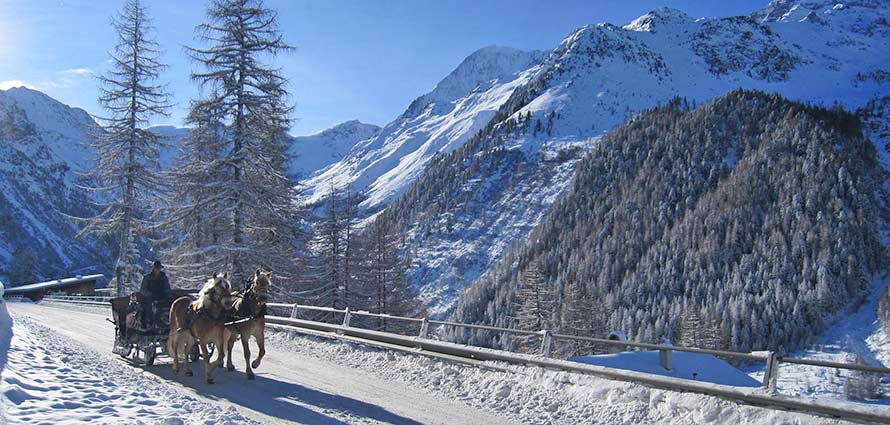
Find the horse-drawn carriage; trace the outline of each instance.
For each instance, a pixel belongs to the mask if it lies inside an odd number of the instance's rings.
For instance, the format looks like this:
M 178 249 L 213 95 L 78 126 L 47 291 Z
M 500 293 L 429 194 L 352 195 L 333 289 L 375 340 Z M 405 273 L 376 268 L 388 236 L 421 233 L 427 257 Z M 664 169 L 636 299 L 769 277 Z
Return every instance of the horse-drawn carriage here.
M 184 362 L 185 375 L 192 376 L 190 362 L 203 356 L 206 382 L 213 383 L 212 372 L 227 358 L 226 368 L 234 371 L 231 354 L 236 339 L 241 339 L 245 363 L 245 372 L 249 380 L 254 378 L 253 368 L 258 368 L 265 353 L 264 335 L 266 306 L 272 275 L 257 269 L 246 290 L 232 294 L 227 272 L 221 275 L 214 273 L 196 297 L 184 290 L 169 290 L 170 301 L 155 301 L 152 306 L 142 305 L 147 300 L 139 293 L 124 297 L 118 297 L 111 300 L 113 322 L 116 330 L 113 352 L 137 364 L 151 366 L 159 354 L 170 356 L 173 360 L 173 371 L 178 374 L 180 365 Z M 248 340 L 251 336 L 255 339 L 259 350 L 257 357 L 251 362 Z M 214 362 L 209 362 L 216 349 L 220 350 Z
M 170 331 L 169 320 L 170 304 L 172 300 L 184 296 L 192 297 L 188 290 L 171 290 L 171 300 L 154 301 L 150 309 L 142 304 L 146 301 L 138 292 L 129 296 L 117 297 L 110 300 L 112 311 L 113 322 L 115 326 L 115 338 L 112 352 L 136 364 L 151 366 L 158 355 L 167 355 L 167 342 Z M 193 361 L 197 360 L 200 354 L 196 345 L 189 357 Z

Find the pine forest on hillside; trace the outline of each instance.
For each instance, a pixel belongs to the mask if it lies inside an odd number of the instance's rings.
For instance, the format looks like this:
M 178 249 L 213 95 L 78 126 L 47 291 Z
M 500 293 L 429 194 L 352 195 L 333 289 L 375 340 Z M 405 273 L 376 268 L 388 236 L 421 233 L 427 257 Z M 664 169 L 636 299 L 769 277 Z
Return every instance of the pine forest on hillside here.
M 736 91 L 694 109 L 681 99 L 644 113 L 609 133 L 581 164 L 568 196 L 556 203 L 547 218 L 522 245 L 510 252 L 489 277 L 463 294 L 455 314 L 457 320 L 520 327 L 543 320 L 545 328 L 570 332 L 579 329 L 575 317 L 581 309 L 589 319 L 580 329 L 621 329 L 634 339 L 651 342 L 677 337 L 683 313 L 692 310 L 713 329 L 710 346 L 745 351 L 767 349 L 788 352 L 818 335 L 833 315 L 867 294 L 873 274 L 884 266 L 885 256 L 876 227 L 884 213 L 883 170 L 878 166 L 873 145 L 863 136 L 858 118 L 842 110 L 807 106 L 760 92 Z M 481 332 L 468 337 L 475 342 L 509 346 L 514 342 Z M 543 275 L 545 290 L 530 290 L 525 281 L 530 267 Z M 547 311 L 528 314 L 528 297 L 547 297 Z M 604 323 L 595 323 L 594 311 L 605 311 Z

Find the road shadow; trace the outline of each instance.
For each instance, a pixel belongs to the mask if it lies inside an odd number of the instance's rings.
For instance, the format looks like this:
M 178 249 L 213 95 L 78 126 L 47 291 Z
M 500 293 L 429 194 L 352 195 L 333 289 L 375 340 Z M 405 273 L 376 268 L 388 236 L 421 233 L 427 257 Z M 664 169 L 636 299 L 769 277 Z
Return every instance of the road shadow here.
M 370 419 L 385 423 L 411 425 L 421 424 L 412 419 L 395 414 L 379 406 L 355 399 L 310 388 L 294 382 L 282 381 L 266 374 L 256 376 L 256 380 L 247 380 L 242 370 L 230 372 L 223 367 L 214 372 L 215 384 L 205 384 L 203 361 L 192 362 L 194 376 L 174 375 L 170 364 L 161 364 L 143 369 L 165 380 L 177 382 L 184 386 L 192 388 L 203 396 L 224 400 L 256 411 L 265 415 L 287 421 L 312 424 L 347 424 L 342 419 L 326 415 L 299 405 L 302 404 L 316 406 L 319 410 L 338 412 L 340 417 L 344 416 Z

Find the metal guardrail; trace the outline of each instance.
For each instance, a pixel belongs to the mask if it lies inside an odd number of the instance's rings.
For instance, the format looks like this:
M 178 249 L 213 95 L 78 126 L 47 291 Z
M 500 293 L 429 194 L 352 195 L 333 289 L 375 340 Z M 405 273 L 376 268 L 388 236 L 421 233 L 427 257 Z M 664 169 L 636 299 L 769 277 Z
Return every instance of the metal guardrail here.
M 352 328 L 352 316 L 382 318 L 420 324 L 420 331 L 415 338 L 431 339 L 430 325 L 457 327 L 520 335 L 540 336 L 542 339 L 540 355 L 550 359 L 553 340 L 574 340 L 625 348 L 629 347 L 660 351 L 661 366 L 668 370 L 673 370 L 673 352 L 677 351 L 712 355 L 724 358 L 732 358 L 767 363 L 762 384 L 773 394 L 777 389 L 778 365 L 784 363 L 869 372 L 884 374 L 890 374 L 890 368 L 859 364 L 834 362 L 778 356 L 775 352 L 747 353 L 660 344 L 626 341 L 553 333 L 548 330 L 532 331 L 504 328 L 487 325 L 471 324 L 450 321 L 400 316 L 320 306 L 280 303 L 267 303 L 267 307 L 287 310 L 291 311 L 289 317 L 267 315 L 267 321 L 282 319 L 301 320 L 301 323 L 319 323 L 330 324 L 318 321 L 300 319 L 300 310 L 343 314 L 341 328 Z M 46 297 L 46 300 L 105 306 L 112 297 L 95 296 L 56 295 Z
M 268 303 L 268 307 L 291 309 L 290 318 L 298 318 L 300 310 L 319 311 L 344 314 L 343 326 L 349 327 L 352 316 L 384 317 L 390 319 L 422 323 L 418 338 L 430 338 L 429 325 L 437 325 L 523 335 L 537 335 L 542 338 L 541 356 L 550 357 L 553 340 L 574 340 L 621 347 L 640 348 L 659 351 L 661 366 L 667 370 L 673 370 L 673 352 L 677 351 L 713 355 L 719 357 L 764 362 L 766 366 L 762 384 L 773 394 L 777 389 L 779 363 L 799 364 L 812 366 L 890 374 L 890 368 L 848 363 L 831 362 L 778 356 L 775 352 L 747 353 L 659 344 L 626 341 L 553 333 L 548 330 L 532 331 L 504 328 L 487 325 L 473 324 L 423 318 L 416 318 L 378 314 L 362 311 L 296 304 Z
M 751 405 L 788 410 L 870 423 L 890 424 L 890 414 L 882 414 L 866 406 L 859 406 L 841 402 L 823 401 L 816 403 L 804 398 L 779 395 L 757 389 L 748 389 L 684 379 L 675 379 L 659 375 L 585 364 L 533 355 L 513 353 L 499 350 L 481 348 L 413 336 L 409 336 L 323 322 L 274 316 L 267 316 L 265 322 L 285 327 L 326 333 L 334 337 L 347 336 L 352 341 L 361 340 L 418 349 L 421 354 L 426 352 L 482 361 L 494 361 L 512 364 L 536 366 L 548 369 L 598 376 L 611 379 L 638 383 L 652 387 L 675 391 L 685 391 L 715 396 Z
M 420 354 L 431 353 L 437 356 L 447 356 L 481 362 L 496 361 L 599 376 L 611 379 L 634 382 L 657 388 L 693 392 L 720 397 L 753 405 L 797 411 L 870 423 L 890 423 L 890 414 L 884 414 L 867 406 L 824 400 L 817 403 L 804 398 L 779 395 L 775 392 L 775 381 L 778 362 L 873 372 L 885 374 L 890 373 L 890 369 L 863 365 L 781 357 L 771 353 L 762 354 L 733 352 L 686 347 L 612 340 L 551 333 L 547 331 L 536 332 L 421 318 L 414 318 L 299 304 L 268 303 L 267 307 L 291 309 L 291 317 L 267 315 L 266 322 L 278 326 L 318 332 L 338 338 L 349 338 L 352 342 L 360 341 L 421 350 Z M 666 353 L 680 351 L 766 361 L 767 367 L 766 391 L 728 386 L 662 376 L 549 358 L 547 344 L 554 339 L 577 340 L 619 346 L 651 349 Z M 514 334 L 539 335 L 543 338 L 541 355 L 522 354 L 435 340 L 429 337 L 429 324 L 487 330 Z M 421 324 L 418 336 L 410 336 L 361 328 L 349 325 L 352 316 L 378 317 Z M 336 313 L 344 316 L 341 325 L 297 318 L 301 310 Z M 57 302 L 100 305 L 106 306 L 110 297 L 52 296 L 44 299 Z
M 75 304 L 88 305 L 101 306 L 106 307 L 110 305 L 109 302 L 112 297 L 96 296 L 59 295 L 48 295 L 43 298 L 45 301 L 70 303 Z

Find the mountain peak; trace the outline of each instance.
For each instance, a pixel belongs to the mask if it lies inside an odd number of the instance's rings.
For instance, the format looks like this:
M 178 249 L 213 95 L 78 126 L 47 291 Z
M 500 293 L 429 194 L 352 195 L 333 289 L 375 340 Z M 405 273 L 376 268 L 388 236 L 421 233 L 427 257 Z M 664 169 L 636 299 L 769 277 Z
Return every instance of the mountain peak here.
M 366 134 L 370 137 L 380 131 L 382 128 L 376 125 L 364 123 L 356 119 L 353 119 L 340 123 L 319 131 L 307 137 L 316 136 L 323 136 L 344 133 L 355 134 L 357 133 Z
M 312 134 L 293 138 L 289 151 L 291 157 L 289 168 L 291 172 L 304 178 L 308 177 L 317 172 L 340 160 L 359 142 L 372 138 L 380 133 L 382 129 L 378 126 L 371 124 L 363 123 L 358 120 L 350 120 Z
M 890 3 L 882 0 L 852 0 L 848 1 L 828 0 L 813 0 L 809 1 L 795 0 L 772 0 L 766 8 L 755 12 L 751 15 L 754 19 L 765 23 L 774 22 L 778 23 L 799 22 L 807 22 L 821 24 L 825 24 L 831 21 L 856 32 L 863 32 L 868 34 L 887 31 L 878 31 L 878 27 L 886 26 L 886 16 L 890 11 Z
M 684 12 L 680 10 L 668 7 L 659 7 L 639 17 L 633 21 L 623 26 L 624 29 L 634 31 L 655 33 L 659 27 L 691 21 L 694 19 Z
M 544 56 L 541 51 L 525 51 L 513 48 L 500 46 L 488 46 L 477 50 L 464 59 L 451 73 L 438 83 L 436 87 L 430 94 L 433 98 L 449 101 L 465 95 L 483 84 L 498 80 L 503 80 L 519 72 L 527 69 L 538 59 Z
M 52 149 L 62 158 L 71 162 L 72 166 L 82 165 L 88 158 L 87 152 L 79 147 L 69 145 L 64 141 L 85 141 L 91 138 L 91 133 L 97 125 L 90 115 L 82 109 L 68 106 L 40 91 L 24 87 L 15 87 L 4 91 L 0 89 L 0 111 L 18 111 L 43 134 L 54 134 L 45 138 Z

